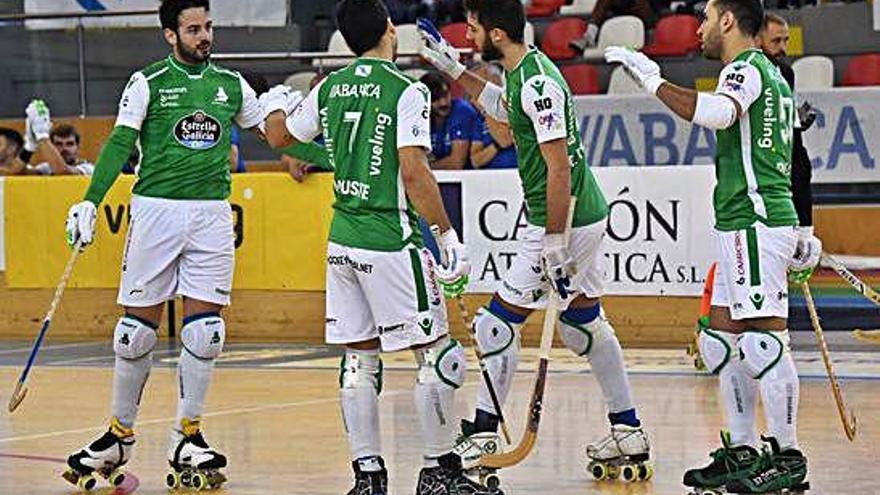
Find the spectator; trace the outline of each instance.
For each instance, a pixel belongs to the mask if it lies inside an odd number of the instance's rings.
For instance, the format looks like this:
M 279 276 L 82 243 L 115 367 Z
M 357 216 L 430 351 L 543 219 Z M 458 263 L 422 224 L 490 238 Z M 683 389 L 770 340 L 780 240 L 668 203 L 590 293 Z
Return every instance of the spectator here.
M 52 127 L 48 140 L 37 140 L 37 147 L 46 161 L 40 163 L 32 168 L 33 172 L 40 175 L 92 175 L 94 170 L 94 164 L 80 157 L 81 136 L 73 125 L 62 123 Z
M 647 28 L 654 25 L 661 11 L 669 8 L 671 0 L 597 0 L 592 12 L 586 32 L 582 37 L 570 42 L 569 46 L 577 52 L 582 52 L 587 48 L 596 46 L 600 29 L 603 23 L 611 17 L 622 15 L 632 15 L 640 18 Z
M 473 127 L 474 133 L 471 138 L 470 157 L 470 163 L 474 169 L 488 169 L 517 168 L 517 157 L 512 134 L 508 125 L 486 116 L 482 108 L 469 97 L 471 102 L 478 111 L 478 119 Z M 486 63 L 479 63 L 471 69 L 477 75 L 490 82 L 503 86 L 501 70 L 497 65 Z
M 19 153 L 23 150 L 24 144 L 24 140 L 21 134 L 17 131 L 13 129 L 0 127 L 0 176 L 13 175 L 18 175 L 24 173 L 26 165 L 23 161 L 19 159 Z
M 386 5 L 392 22 L 395 26 L 402 24 L 414 23 L 418 17 L 428 17 L 431 11 L 435 0 L 385 0 Z
M 439 72 L 428 72 L 419 79 L 426 85 L 431 95 L 431 121 L 432 169 L 462 170 L 469 160 L 471 139 L 475 132 L 474 128 L 479 118 L 478 114 L 474 107 L 464 99 L 451 97 L 448 82 Z

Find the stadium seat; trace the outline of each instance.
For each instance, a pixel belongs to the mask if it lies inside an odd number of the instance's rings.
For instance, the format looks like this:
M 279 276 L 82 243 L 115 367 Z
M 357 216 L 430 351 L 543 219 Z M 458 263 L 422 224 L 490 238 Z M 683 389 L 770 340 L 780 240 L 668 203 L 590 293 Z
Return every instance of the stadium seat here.
M 527 9 L 527 17 L 545 17 L 555 15 L 565 3 L 565 0 L 532 0 Z
M 569 59 L 577 56 L 577 52 L 568 46 L 569 42 L 582 36 L 586 30 L 587 23 L 582 19 L 578 18 L 563 18 L 552 22 L 545 30 L 541 44 L 542 51 L 553 60 L 558 60 Z
M 455 23 L 447 24 L 440 28 L 440 31 L 444 38 L 450 42 L 455 48 L 473 48 L 474 46 L 472 42 L 467 39 L 467 23 L 463 22 L 457 22 Z
M 860 55 L 853 58 L 848 63 L 843 76 L 843 86 L 871 86 L 880 85 L 880 53 L 874 53 Z
M 326 52 L 330 54 L 347 54 L 354 55 L 348 46 L 339 30 L 337 30 L 332 33 L 327 47 Z M 337 67 L 349 64 L 354 58 L 342 58 L 340 59 L 316 59 L 312 62 L 314 66 L 324 66 Z
M 600 30 L 596 47 L 584 50 L 583 57 L 589 59 L 600 59 L 604 58 L 604 51 L 606 47 L 615 45 L 626 46 L 635 49 L 640 49 L 644 46 L 645 30 L 643 22 L 640 18 L 633 16 L 619 16 L 608 19 L 602 26 Z
M 825 56 L 807 56 L 797 60 L 791 65 L 795 75 L 795 91 L 808 91 L 829 89 L 833 87 L 834 77 L 834 68 L 833 61 L 829 58 Z
M 642 51 L 649 56 L 671 57 L 687 55 L 700 50 L 700 42 L 696 32 L 699 27 L 699 20 L 693 15 L 670 15 L 660 19 L 654 30 L 653 41 L 644 47 Z
M 309 71 L 301 72 L 295 73 L 288 77 L 284 82 L 285 85 L 295 90 L 301 91 L 305 96 L 310 90 L 310 85 L 316 74 L 315 72 Z
M 586 15 L 591 13 L 596 3 L 596 0 L 574 0 L 571 5 L 566 5 L 562 6 L 559 12 L 562 15 Z
M 621 95 L 626 94 L 637 94 L 642 93 L 642 89 L 625 71 L 622 67 L 615 67 L 611 73 L 607 94 Z
M 600 93 L 598 71 L 594 66 L 587 64 L 578 64 L 574 65 L 566 65 L 560 67 L 561 72 L 568 84 L 573 94 L 577 95 L 596 94 Z

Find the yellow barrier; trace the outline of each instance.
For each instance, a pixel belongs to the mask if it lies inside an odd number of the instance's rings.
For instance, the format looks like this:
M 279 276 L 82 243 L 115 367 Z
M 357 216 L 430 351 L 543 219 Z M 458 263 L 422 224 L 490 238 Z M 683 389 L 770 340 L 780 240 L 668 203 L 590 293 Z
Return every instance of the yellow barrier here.
M 230 200 L 235 215 L 236 253 L 235 289 L 255 289 L 316 291 L 324 289 L 326 242 L 331 217 L 332 179 L 331 174 L 315 174 L 302 184 L 295 183 L 287 173 L 235 174 Z M 64 240 L 64 221 L 69 207 L 83 196 L 89 180 L 81 177 L 52 177 L 48 178 L 14 178 L 6 181 L 4 198 L 6 215 L 5 229 L 7 262 L 6 281 L 9 288 L 54 287 L 67 257 L 68 249 Z M 118 180 L 99 209 L 95 244 L 80 257 L 69 286 L 83 288 L 102 288 L 118 286 L 123 244 L 128 223 L 128 208 L 133 177 L 123 176 Z

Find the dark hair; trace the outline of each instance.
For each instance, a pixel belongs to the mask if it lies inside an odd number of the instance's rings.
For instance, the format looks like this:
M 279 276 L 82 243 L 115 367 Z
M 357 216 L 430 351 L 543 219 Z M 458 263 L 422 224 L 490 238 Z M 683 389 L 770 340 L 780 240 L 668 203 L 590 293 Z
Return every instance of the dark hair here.
M 716 0 L 716 4 L 720 14 L 727 12 L 731 12 L 736 20 L 742 33 L 748 36 L 753 37 L 759 34 L 764 22 L 764 11 L 760 0 Z
M 506 33 L 510 40 L 516 43 L 523 43 L 526 20 L 525 11 L 521 0 L 464 0 L 465 10 L 475 14 L 478 22 L 487 30 L 498 28 Z
M 435 71 L 430 71 L 421 76 L 419 80 L 427 87 L 431 95 L 432 100 L 442 97 L 449 93 L 449 84 L 443 75 Z
M 19 151 L 24 147 L 24 141 L 22 136 L 17 130 L 9 128 L 0 127 L 0 136 L 4 137 L 8 140 L 16 144 Z
M 267 92 L 270 88 L 268 81 L 262 74 L 252 71 L 242 70 L 240 73 L 242 77 L 252 88 L 257 96 L 259 96 Z
M 55 125 L 50 132 L 50 140 L 52 140 L 56 137 L 68 137 L 73 136 L 75 139 L 78 146 L 81 141 L 81 136 L 73 125 L 64 123 Z
M 389 15 L 387 9 L 382 0 L 342 0 L 336 4 L 336 17 L 337 27 L 340 31 L 349 48 L 358 56 L 376 47 L 387 30 Z
M 788 23 L 786 19 L 779 15 L 771 12 L 765 12 L 762 27 L 762 29 L 766 29 L 770 23 L 774 23 L 782 25 L 787 25 Z
M 210 0 L 163 0 L 159 10 L 160 21 L 163 29 L 170 29 L 177 32 L 179 27 L 179 16 L 185 10 L 192 8 L 203 8 L 208 12 L 210 9 Z

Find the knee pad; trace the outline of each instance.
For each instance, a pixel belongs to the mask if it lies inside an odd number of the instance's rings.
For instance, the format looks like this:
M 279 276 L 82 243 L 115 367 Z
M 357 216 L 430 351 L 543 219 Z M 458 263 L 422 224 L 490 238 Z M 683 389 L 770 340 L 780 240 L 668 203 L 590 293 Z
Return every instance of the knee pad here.
M 383 365 L 378 351 L 366 351 L 351 349 L 347 349 L 341 361 L 339 383 L 341 389 L 372 388 L 376 390 L 377 395 L 381 393 L 383 382 Z
M 788 332 L 748 331 L 740 336 L 737 344 L 740 359 L 748 373 L 755 379 L 760 379 L 779 362 L 788 350 Z
M 703 328 L 700 332 L 698 338 L 698 347 L 703 361 L 710 373 L 717 374 L 725 367 L 730 360 L 732 351 L 736 344 L 736 335 L 728 332 L 717 331 L 710 328 Z
M 116 355 L 125 359 L 134 360 L 142 358 L 148 355 L 153 350 L 157 340 L 156 328 L 145 321 L 126 315 L 121 318 L 117 323 L 114 333 L 114 351 Z
M 594 320 L 588 323 L 582 324 L 577 323 L 567 318 L 564 313 L 560 317 L 560 321 L 561 337 L 565 345 L 578 356 L 589 357 L 590 353 L 597 343 L 601 342 L 608 339 L 615 338 L 615 333 L 613 328 L 605 317 L 601 315 Z
M 473 322 L 473 327 L 476 339 L 479 344 L 483 358 L 488 358 L 502 353 L 512 346 L 517 336 L 516 330 L 513 325 L 486 309 L 481 307 L 475 316 Z
M 438 381 L 453 389 L 457 389 L 463 385 L 465 380 L 467 363 L 463 348 L 457 340 L 444 338 L 427 347 L 415 351 L 416 359 L 419 366 L 418 375 L 418 382 L 426 384 Z
M 196 358 L 204 360 L 212 360 L 218 357 L 222 352 L 225 340 L 225 323 L 219 313 L 206 313 L 184 319 L 184 325 L 181 331 L 181 341 L 185 349 Z

